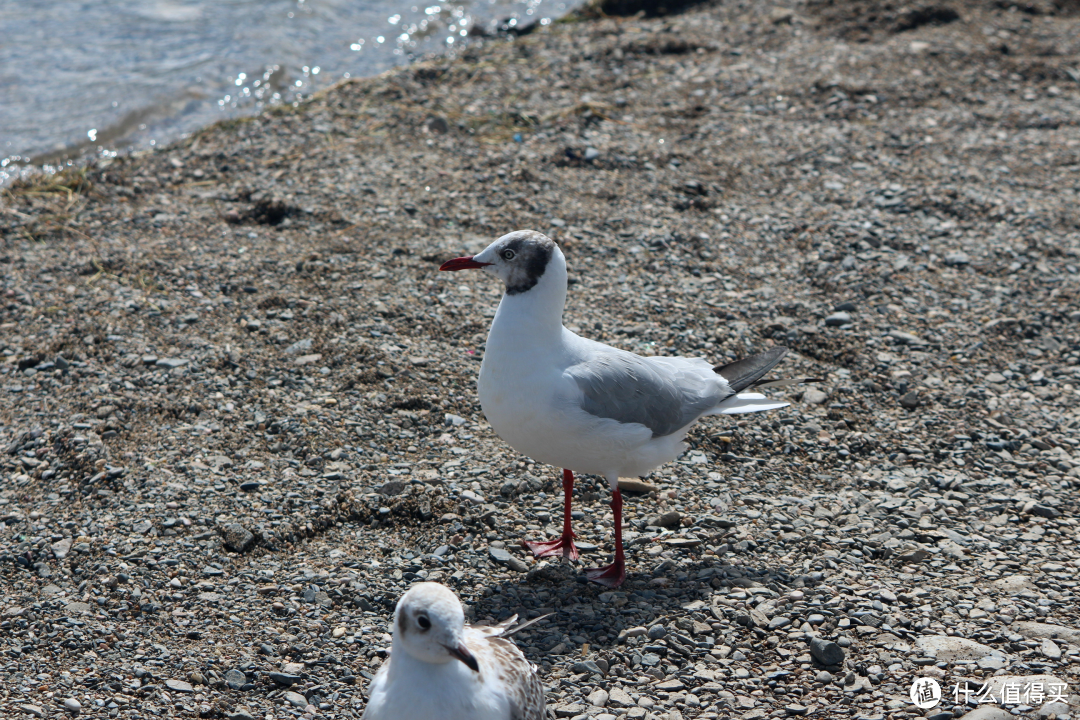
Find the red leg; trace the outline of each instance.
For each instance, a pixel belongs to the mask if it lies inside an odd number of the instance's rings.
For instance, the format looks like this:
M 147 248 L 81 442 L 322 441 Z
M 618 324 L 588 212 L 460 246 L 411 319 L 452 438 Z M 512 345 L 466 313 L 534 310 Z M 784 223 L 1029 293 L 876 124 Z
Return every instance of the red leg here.
M 570 560 L 578 560 L 579 553 L 573 541 L 575 536 L 571 528 L 571 508 L 574 479 L 572 471 L 564 468 L 563 473 L 564 507 L 564 520 L 562 536 L 558 539 L 546 541 L 528 541 L 522 540 L 522 546 L 532 551 L 535 557 L 542 557 L 560 555 Z
M 588 579 L 605 586 L 615 588 L 620 586 L 626 580 L 624 553 L 621 534 L 622 528 L 622 502 L 621 493 L 616 485 L 611 502 L 611 506 L 614 516 L 615 548 L 615 557 L 613 563 L 607 566 L 584 571 Z

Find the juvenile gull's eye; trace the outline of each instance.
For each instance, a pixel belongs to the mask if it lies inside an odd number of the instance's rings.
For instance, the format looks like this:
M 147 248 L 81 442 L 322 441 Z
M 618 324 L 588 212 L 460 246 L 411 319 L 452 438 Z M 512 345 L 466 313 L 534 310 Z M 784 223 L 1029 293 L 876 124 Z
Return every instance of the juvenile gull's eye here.
M 431 628 L 431 623 L 429 619 L 425 616 L 419 616 L 417 619 L 417 623 L 423 632 Z
M 510 249 L 505 249 L 507 250 L 502 251 L 501 255 L 504 259 L 508 260 L 512 260 L 516 255 L 514 251 Z

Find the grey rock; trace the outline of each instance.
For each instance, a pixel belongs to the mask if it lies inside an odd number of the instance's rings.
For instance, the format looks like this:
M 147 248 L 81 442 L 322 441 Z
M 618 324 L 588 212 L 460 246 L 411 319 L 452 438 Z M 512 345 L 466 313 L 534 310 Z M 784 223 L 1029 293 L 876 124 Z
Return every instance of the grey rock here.
M 195 692 L 193 686 L 189 683 L 184 681 L 172 679 L 168 679 L 164 683 L 166 687 L 176 692 L 189 693 Z
M 999 655 L 990 655 L 977 660 L 976 664 L 980 669 L 997 671 L 1005 667 L 1007 663 L 1004 657 Z
M 914 390 L 909 391 L 899 398 L 899 404 L 906 409 L 910 410 L 918 407 L 921 401 L 918 392 Z
M 943 260 L 944 264 L 951 266 L 962 266 L 970 263 L 970 258 L 968 254 L 962 251 L 953 251 L 946 254 Z
M 591 693 L 587 698 L 587 699 L 591 706 L 601 708 L 606 707 L 609 698 L 609 694 L 606 690 L 598 688 Z
M 185 365 L 189 362 L 185 359 L 173 358 L 160 358 L 155 362 L 155 366 L 172 369 Z
M 789 625 L 791 622 L 790 618 L 783 616 L 776 616 L 768 624 L 767 628 L 771 631 L 780 629 Z
M 648 628 L 647 635 L 650 639 L 657 640 L 666 637 L 667 633 L 667 629 L 661 624 L 656 624 Z
M 377 492 L 382 495 L 389 497 L 393 497 L 401 494 L 407 486 L 405 482 L 397 480 L 393 480 L 383 484 L 377 488 Z
M 834 678 L 832 674 L 828 671 L 822 670 L 816 676 L 816 681 L 822 683 L 828 683 L 832 682 Z
M 459 426 L 463 425 L 467 422 L 466 419 L 458 415 L 450 413 L 446 413 L 444 417 L 444 423 L 448 426 Z
M 682 517 L 681 513 L 677 511 L 669 511 L 657 517 L 654 523 L 656 526 L 670 529 L 679 527 L 681 523 Z
M 233 668 L 228 670 L 225 675 L 225 681 L 228 686 L 234 690 L 238 690 L 249 681 L 245 673 L 237 669 Z
M 1050 519 L 1054 519 L 1060 516 L 1060 512 L 1054 508 L 1037 503 L 1025 509 L 1029 513 L 1041 517 Z
M 991 372 L 984 377 L 985 382 L 995 384 L 1002 384 L 1006 382 L 1005 376 L 997 372 Z
M 286 701 L 298 708 L 303 709 L 307 707 L 308 702 L 305 696 L 299 693 L 292 691 L 286 691 L 284 694 Z
M 600 152 L 594 148 L 590 147 L 585 149 L 584 155 L 584 159 L 590 162 L 600 157 Z
M 64 700 L 63 705 L 65 709 L 74 714 L 77 714 L 81 712 L 82 706 L 78 700 L 74 698 L 68 698 Z
M 849 313 L 845 312 L 836 312 L 826 317 L 824 320 L 825 325 L 830 326 L 841 326 L 851 323 L 851 317 Z
M 961 716 L 960 720 L 1013 720 L 1014 716 L 1006 710 L 994 705 L 984 704 L 977 707 Z
M 64 560 L 68 555 L 70 551 L 72 543 L 72 538 L 65 538 L 59 541 L 58 541 L 51 546 L 53 553 L 57 560 Z
M 226 716 L 228 720 L 255 720 L 255 718 L 251 711 L 243 707 L 238 707 L 231 713 Z
M 1039 717 L 1046 718 L 1055 718 L 1062 715 L 1070 715 L 1071 711 L 1070 705 L 1063 702 L 1056 701 L 1047 703 L 1038 709 L 1037 713 Z
M 290 344 L 285 350 L 285 354 L 293 355 L 305 352 L 312 348 L 313 341 L 309 337 Z
M 1060 648 L 1053 640 L 1047 638 L 1042 640 L 1040 651 L 1044 656 L 1051 660 L 1059 660 L 1062 656 L 1062 652 Z
M 574 663 L 572 667 L 572 672 L 577 673 L 603 674 L 599 667 L 598 667 L 594 661 L 579 661 L 581 662 Z M 598 707 L 602 707 L 602 705 L 598 705 Z
M 219 533 L 222 537 L 225 548 L 231 551 L 241 553 L 247 552 L 253 548 L 255 544 L 255 535 L 238 523 L 229 523 L 219 527 Z
M 965 638 L 950 636 L 930 635 L 932 636 L 921 636 L 915 640 L 915 646 L 926 655 L 935 658 L 940 661 L 952 662 L 957 660 L 974 661 L 994 655 L 1000 656 L 1004 655 L 1000 650 Z
M 828 394 L 823 391 L 816 388 L 810 388 L 804 391 L 802 399 L 804 403 L 815 405 L 824 403 L 828 398 Z
M 922 345 L 926 344 L 926 341 L 912 334 L 896 330 L 893 330 L 888 333 L 889 337 L 890 337 L 900 344 L 913 345 Z
M 1052 638 L 1062 640 L 1074 645 L 1080 645 L 1080 630 L 1059 625 L 1027 621 L 1021 621 L 1011 625 L 1010 630 L 1017 633 L 1025 638 L 1034 639 Z
M 43 708 L 39 706 L 30 704 L 23 704 L 18 706 L 25 712 L 37 718 L 43 718 L 46 716 Z
M 815 637 L 810 640 L 810 649 L 812 656 L 822 664 L 830 666 L 835 665 L 839 665 L 843 663 L 845 656 L 844 650 L 836 643 L 819 637 Z
M 505 564 L 509 562 L 512 556 L 505 548 L 493 547 L 489 547 L 488 550 L 490 558 L 499 564 Z
M 301 676 L 280 672 L 271 672 L 266 674 L 270 680 L 276 684 L 284 687 L 288 687 L 302 680 Z

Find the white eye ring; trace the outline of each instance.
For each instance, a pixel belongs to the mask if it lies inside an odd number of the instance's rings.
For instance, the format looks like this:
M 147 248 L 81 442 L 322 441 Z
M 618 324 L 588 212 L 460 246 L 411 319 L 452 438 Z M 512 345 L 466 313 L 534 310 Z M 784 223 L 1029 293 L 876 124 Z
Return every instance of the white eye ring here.
M 510 249 L 505 249 L 507 250 L 502 251 L 501 256 L 506 260 L 512 260 L 517 255 L 514 251 Z

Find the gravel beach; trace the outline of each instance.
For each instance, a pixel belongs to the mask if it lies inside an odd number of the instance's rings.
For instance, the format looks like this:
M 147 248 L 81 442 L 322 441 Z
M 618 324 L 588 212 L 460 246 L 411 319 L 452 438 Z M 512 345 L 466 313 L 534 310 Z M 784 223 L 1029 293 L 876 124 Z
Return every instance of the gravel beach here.
M 1080 717 L 1080 69 L 1080 17 L 1074 2 L 962 2 L 883 9 L 880 3 L 815 0 L 790 4 L 719 2 L 660 17 L 573 17 L 512 39 L 480 39 L 461 53 L 336 86 L 304 105 L 215 126 L 163 151 L 108 160 L 0 189 L 0 717 L 360 718 L 368 682 L 387 655 L 393 603 L 416 580 L 441 581 L 459 593 L 474 624 L 555 613 L 515 638 L 542 675 L 551 717 L 581 720 Z M 706 419 L 690 434 L 688 452 L 625 494 L 628 581 L 616 592 L 582 581 L 581 568 L 610 558 L 612 522 L 604 480 L 582 476 L 574 502 L 582 565 L 533 560 L 519 539 L 557 535 L 562 502 L 558 471 L 517 455 L 489 430 L 476 400 L 475 378 L 501 288 L 492 278 L 436 272 L 440 263 L 523 227 L 558 239 L 571 267 L 566 324 L 584 335 L 640 353 L 703 356 L 718 364 L 779 344 L 793 349 L 781 371 L 824 380 L 776 394 L 793 404 L 770 414 Z M 908 695 L 916 677 L 937 680 L 942 701 L 923 710 Z

